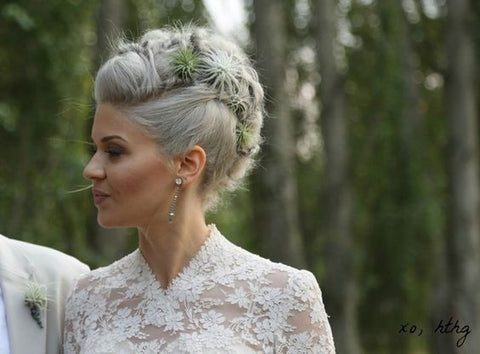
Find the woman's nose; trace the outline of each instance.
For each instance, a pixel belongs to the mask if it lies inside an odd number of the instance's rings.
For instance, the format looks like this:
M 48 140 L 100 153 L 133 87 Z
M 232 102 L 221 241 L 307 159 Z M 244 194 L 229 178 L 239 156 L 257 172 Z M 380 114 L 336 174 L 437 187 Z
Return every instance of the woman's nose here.
M 94 154 L 83 170 L 83 177 L 86 179 L 90 180 L 99 179 L 103 179 L 105 176 L 105 172 L 104 167 L 96 153 Z

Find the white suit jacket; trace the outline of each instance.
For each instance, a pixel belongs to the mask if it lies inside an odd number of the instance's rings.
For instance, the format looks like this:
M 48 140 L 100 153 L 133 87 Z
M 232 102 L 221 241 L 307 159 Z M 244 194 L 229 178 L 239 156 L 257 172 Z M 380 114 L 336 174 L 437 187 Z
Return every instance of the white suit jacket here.
M 16 240 L 10 239 L 0 234 L 0 285 L 2 290 L 7 322 L 11 354 L 55 354 L 61 352 L 63 335 L 64 305 L 74 279 L 80 274 L 89 271 L 89 267 L 76 259 L 53 249 Z M 24 296 L 25 290 L 31 280 L 47 287 L 48 295 L 48 308 L 41 313 L 42 328 L 37 324 L 30 314 L 30 309 L 24 304 Z

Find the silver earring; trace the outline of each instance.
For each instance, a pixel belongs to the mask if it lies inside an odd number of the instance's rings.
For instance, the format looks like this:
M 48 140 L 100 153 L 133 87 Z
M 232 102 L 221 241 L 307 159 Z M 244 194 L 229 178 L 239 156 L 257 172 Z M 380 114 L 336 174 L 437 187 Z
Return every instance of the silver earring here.
M 168 220 L 169 224 L 173 222 L 175 215 L 176 206 L 179 194 L 180 194 L 182 183 L 183 185 L 183 180 L 180 176 L 175 179 L 176 190 L 171 204 L 169 210 Z

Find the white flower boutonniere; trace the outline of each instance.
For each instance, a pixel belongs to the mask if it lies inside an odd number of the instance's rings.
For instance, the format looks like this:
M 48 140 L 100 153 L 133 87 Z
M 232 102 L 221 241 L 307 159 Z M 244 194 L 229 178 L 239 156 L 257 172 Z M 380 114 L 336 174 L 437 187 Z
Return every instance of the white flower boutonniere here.
M 31 316 L 40 327 L 43 328 L 41 317 L 42 310 L 46 309 L 48 301 L 47 288 L 45 285 L 42 285 L 35 282 L 30 282 L 27 287 L 24 294 L 24 301 L 26 305 L 30 310 Z

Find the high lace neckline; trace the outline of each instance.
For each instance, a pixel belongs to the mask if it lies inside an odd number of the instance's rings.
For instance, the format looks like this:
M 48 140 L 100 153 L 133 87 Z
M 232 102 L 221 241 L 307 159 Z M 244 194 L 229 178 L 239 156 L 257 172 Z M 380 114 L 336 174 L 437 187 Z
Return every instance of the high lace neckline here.
M 201 245 L 198 251 L 187 261 L 178 274 L 174 277 L 172 279 L 166 287 L 162 286 L 161 282 L 157 279 L 155 274 L 139 247 L 134 253 L 139 265 L 140 269 L 153 279 L 158 283 L 158 290 L 166 295 L 167 294 L 172 292 L 177 282 L 183 280 L 191 268 L 199 268 L 198 263 L 205 259 L 205 254 L 210 254 L 209 249 L 212 248 L 210 244 L 218 243 L 223 236 L 219 232 L 215 224 L 209 224 L 208 227 L 210 230 L 209 234 Z

